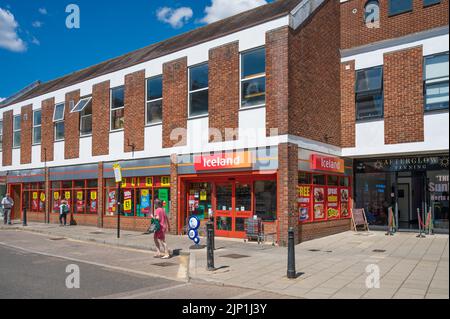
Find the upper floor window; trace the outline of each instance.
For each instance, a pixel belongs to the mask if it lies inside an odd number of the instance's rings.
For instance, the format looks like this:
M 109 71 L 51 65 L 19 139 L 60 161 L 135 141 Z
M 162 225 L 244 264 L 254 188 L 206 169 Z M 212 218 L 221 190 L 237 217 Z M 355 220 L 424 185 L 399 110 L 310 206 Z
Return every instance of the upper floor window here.
M 56 141 L 60 141 L 64 140 L 64 121 L 65 103 L 61 103 L 56 105 L 55 104 L 53 120 L 54 124 L 54 140 Z
M 32 143 L 33 145 L 40 144 L 41 142 L 41 110 L 37 110 L 33 112 L 33 122 Z
M 80 114 L 80 135 L 82 136 L 91 135 L 92 133 L 92 97 L 87 97 L 80 99 L 78 103 L 72 108 L 71 113 L 79 112 Z
M 424 6 L 428 6 L 440 3 L 442 1 L 440 0 L 424 0 L 423 2 Z
M 209 68 L 207 63 L 189 68 L 189 116 L 191 117 L 195 116 L 208 115 L 208 104 Z
M 446 53 L 425 57 L 424 88 L 425 92 L 425 109 L 426 111 L 442 109 L 448 109 L 449 105 L 449 54 L 447 51 Z
M 380 25 L 380 10 L 379 1 L 377 0 L 368 0 L 364 8 L 364 19 L 365 25 L 369 28 L 378 28 Z
M 19 115 L 13 117 L 13 148 L 19 148 L 21 145 L 21 116 Z
M 389 16 L 391 16 L 407 12 L 412 11 L 413 7 L 413 0 L 389 0 Z
M 111 90 L 111 130 L 118 130 L 124 128 L 124 112 L 125 108 L 124 93 L 124 88 L 123 86 L 116 88 Z
M 242 108 L 265 105 L 266 93 L 266 54 L 265 48 L 261 48 L 249 51 L 242 54 L 241 59 L 241 106 Z
M 0 121 L 0 151 L 2 151 L 3 139 L 3 121 Z
M 162 86 L 162 75 L 147 79 L 146 115 L 146 124 L 156 124 L 162 122 L 162 103 L 163 99 Z
M 374 118 L 379 118 L 383 116 L 383 68 L 381 66 L 372 68 L 356 71 L 356 85 L 355 89 L 356 95 L 356 119 L 359 120 Z

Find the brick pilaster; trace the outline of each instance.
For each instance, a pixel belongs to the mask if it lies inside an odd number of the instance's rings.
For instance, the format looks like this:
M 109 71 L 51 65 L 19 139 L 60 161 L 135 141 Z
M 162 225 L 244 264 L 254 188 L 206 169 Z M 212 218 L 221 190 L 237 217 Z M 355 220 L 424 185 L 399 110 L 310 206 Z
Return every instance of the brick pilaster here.
M 350 61 L 341 64 L 341 141 L 342 147 L 355 147 L 355 129 L 356 124 L 355 103 L 356 103 L 355 98 L 355 61 Z
M 46 161 L 49 162 L 53 161 L 54 155 L 54 130 L 53 115 L 55 103 L 55 99 L 53 98 L 42 101 L 41 112 L 41 117 L 42 121 L 41 130 L 42 139 L 41 144 L 41 161 L 44 162 Z
M 3 134 L 2 157 L 2 166 L 11 166 L 12 164 L 12 155 L 13 133 L 13 112 L 11 109 L 10 111 L 4 112 L 3 115 Z
M 124 125 L 124 148 L 125 152 L 130 152 L 133 150 L 132 146 L 134 143 L 135 151 L 144 151 L 144 144 L 145 110 L 145 70 L 141 70 L 125 76 L 125 106 L 124 118 L 125 116 Z
M 32 162 L 32 132 L 33 114 L 32 105 L 28 105 L 21 108 L 21 145 L 20 160 L 21 164 L 28 164 Z
M 75 105 L 79 102 L 80 98 L 80 91 L 78 90 L 73 92 L 67 93 L 65 97 L 65 159 L 74 159 L 79 158 L 80 129 L 80 112 L 70 113 L 71 109 L 71 105 L 70 101 L 73 101 L 73 105 Z
M 93 86 L 92 103 L 92 127 L 93 131 L 92 146 L 92 155 L 94 156 L 109 155 L 109 142 L 110 120 L 110 81 L 104 81 L 106 82 L 99 83 Z

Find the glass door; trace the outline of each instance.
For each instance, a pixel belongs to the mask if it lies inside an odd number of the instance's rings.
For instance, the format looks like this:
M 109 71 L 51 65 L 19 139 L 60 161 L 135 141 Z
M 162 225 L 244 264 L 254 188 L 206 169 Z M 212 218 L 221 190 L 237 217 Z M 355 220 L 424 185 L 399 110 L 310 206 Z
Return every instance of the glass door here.
M 215 210 L 215 233 L 217 236 L 228 237 L 232 237 L 232 233 L 234 229 L 234 224 L 233 220 L 234 214 L 234 207 L 233 203 L 234 193 L 234 188 L 232 183 L 217 183 L 215 186 Z

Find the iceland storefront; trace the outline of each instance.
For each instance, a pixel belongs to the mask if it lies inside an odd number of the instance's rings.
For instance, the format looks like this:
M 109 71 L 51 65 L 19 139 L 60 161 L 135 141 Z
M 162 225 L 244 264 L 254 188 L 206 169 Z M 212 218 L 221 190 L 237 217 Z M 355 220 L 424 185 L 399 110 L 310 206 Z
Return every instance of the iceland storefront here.
M 365 209 L 369 223 L 374 229 L 378 226 L 385 227 L 388 222 L 388 210 L 391 206 L 395 214 L 397 224 L 400 229 L 418 229 L 418 221 L 417 210 L 426 211 L 431 211 L 434 231 L 448 233 L 449 196 L 448 192 L 449 182 L 449 154 L 435 154 L 403 157 L 359 159 L 354 161 L 355 179 L 355 207 Z

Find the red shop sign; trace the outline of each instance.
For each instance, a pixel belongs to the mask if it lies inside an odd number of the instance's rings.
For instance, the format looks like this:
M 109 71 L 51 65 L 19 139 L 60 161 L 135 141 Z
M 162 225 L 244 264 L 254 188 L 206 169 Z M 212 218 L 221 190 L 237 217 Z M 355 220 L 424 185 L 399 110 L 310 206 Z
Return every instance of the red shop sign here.
M 216 170 L 238 168 L 252 168 L 251 153 L 249 152 L 238 152 L 236 153 L 224 153 L 216 155 L 202 156 L 195 156 L 194 161 L 194 166 L 196 171 L 211 170 Z
M 344 162 L 344 160 L 339 158 L 333 157 L 327 157 L 314 154 L 312 155 L 311 156 L 311 169 L 331 172 L 344 173 L 345 169 Z

